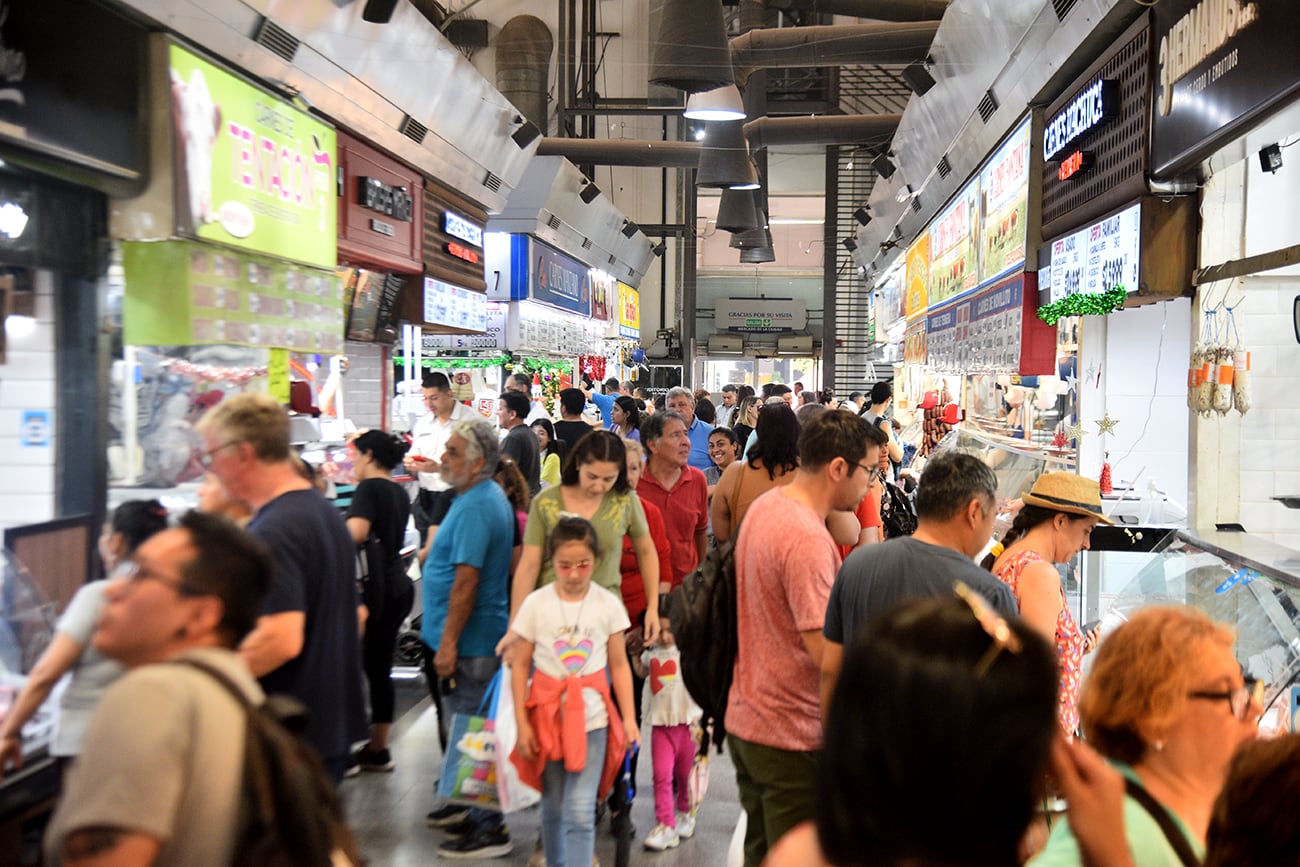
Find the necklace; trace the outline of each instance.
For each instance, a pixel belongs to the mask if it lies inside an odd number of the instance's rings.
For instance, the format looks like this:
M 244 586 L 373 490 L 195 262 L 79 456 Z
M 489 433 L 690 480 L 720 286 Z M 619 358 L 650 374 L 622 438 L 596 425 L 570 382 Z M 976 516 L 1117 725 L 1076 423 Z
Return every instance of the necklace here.
M 590 595 L 590 585 L 588 585 L 587 591 L 583 596 L 578 606 L 572 627 L 564 624 L 565 603 L 572 605 L 573 601 L 564 599 L 561 595 L 557 584 L 556 594 L 557 602 L 560 606 L 560 616 L 562 628 L 566 635 L 575 636 L 577 635 L 582 615 L 586 602 Z

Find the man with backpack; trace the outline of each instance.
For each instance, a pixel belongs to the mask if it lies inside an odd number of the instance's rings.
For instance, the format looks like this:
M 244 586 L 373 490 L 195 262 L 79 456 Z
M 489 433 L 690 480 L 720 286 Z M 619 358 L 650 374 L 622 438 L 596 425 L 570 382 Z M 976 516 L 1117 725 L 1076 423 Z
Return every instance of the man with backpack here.
M 82 753 L 68 773 L 62 798 L 46 833 L 46 864 L 107 863 L 169 865 L 229 865 L 243 862 L 239 849 L 247 711 L 212 675 L 192 665 L 166 663 L 187 658 L 220 671 L 255 705 L 263 700 L 262 690 L 235 649 L 257 622 L 274 567 L 266 550 L 234 525 L 216 517 L 189 511 L 175 528 L 164 530 L 142 544 L 120 577 L 112 581 L 93 642 L 96 649 L 123 664 L 129 671 L 104 694 L 88 727 Z
M 826 603 L 841 557 L 825 521 L 832 510 L 853 510 L 867 492 L 885 435 L 850 413 L 822 412 L 801 429 L 798 444 L 800 464 L 793 481 L 759 496 L 746 513 L 735 544 L 736 600 L 736 661 L 725 713 L 728 747 L 735 766 L 741 801 L 748 817 L 745 844 L 745 867 L 758 867 L 773 844 L 791 828 L 812 817 L 815 799 L 814 768 L 822 741 L 818 681 Z

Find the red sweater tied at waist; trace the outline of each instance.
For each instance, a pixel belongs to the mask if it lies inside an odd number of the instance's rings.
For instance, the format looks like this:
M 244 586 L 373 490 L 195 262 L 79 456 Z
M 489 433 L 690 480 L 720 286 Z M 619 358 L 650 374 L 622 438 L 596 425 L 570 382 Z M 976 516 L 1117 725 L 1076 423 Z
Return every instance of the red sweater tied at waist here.
M 535 732 L 539 746 L 538 756 L 532 762 L 525 760 L 515 749 L 510 758 L 519 772 L 522 782 L 540 791 L 543 773 L 547 762 L 564 760 L 566 771 L 577 773 L 587 765 L 587 739 L 583 688 L 595 689 L 604 700 L 609 718 L 608 736 L 597 798 L 605 799 L 619 771 L 626 748 L 626 739 L 619 713 L 611 695 L 606 674 L 604 669 L 581 677 L 571 676 L 560 679 L 534 670 L 526 708 L 530 724 Z

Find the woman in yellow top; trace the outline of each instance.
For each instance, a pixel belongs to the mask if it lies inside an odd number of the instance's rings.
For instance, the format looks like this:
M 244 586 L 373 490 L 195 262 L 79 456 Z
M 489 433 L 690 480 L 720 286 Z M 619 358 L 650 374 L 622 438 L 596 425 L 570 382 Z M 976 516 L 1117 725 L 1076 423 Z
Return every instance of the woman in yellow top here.
M 564 443 L 556 438 L 553 423 L 548 419 L 542 418 L 534 421 L 530 426 L 539 441 L 539 452 L 541 456 L 540 480 L 543 487 L 557 486 L 561 484 L 561 469 L 564 457 Z
M 627 481 L 626 450 L 623 442 L 614 432 L 597 430 L 583 437 L 570 452 L 562 470 L 561 484 L 542 490 L 532 501 L 524 537 L 523 552 L 512 582 L 511 621 L 529 592 L 556 581 L 554 566 L 547 551 L 551 532 L 564 514 L 577 515 L 588 520 L 596 529 L 602 553 L 592 574 L 592 581 L 621 597 L 621 574 L 619 568 L 623 537 L 630 537 L 640 565 L 647 601 L 644 640 L 652 644 L 659 632 L 658 603 L 660 580 L 658 555 L 639 500 Z M 506 637 L 499 648 L 503 650 L 510 640 Z

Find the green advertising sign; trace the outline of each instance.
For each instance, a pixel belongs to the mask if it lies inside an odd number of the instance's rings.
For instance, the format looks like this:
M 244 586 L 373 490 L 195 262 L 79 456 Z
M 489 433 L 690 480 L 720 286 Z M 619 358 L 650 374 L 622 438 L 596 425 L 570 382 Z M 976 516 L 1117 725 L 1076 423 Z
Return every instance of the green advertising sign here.
M 344 349 L 343 283 L 334 272 L 295 265 L 267 257 L 224 251 L 192 241 L 123 242 L 123 262 L 126 287 L 123 314 L 125 342 L 132 345 L 171 346 L 226 344 L 278 348 L 304 352 L 339 353 Z
M 169 47 L 177 230 L 179 234 L 330 268 L 337 263 L 337 198 L 335 194 L 336 140 L 335 129 L 174 43 Z

